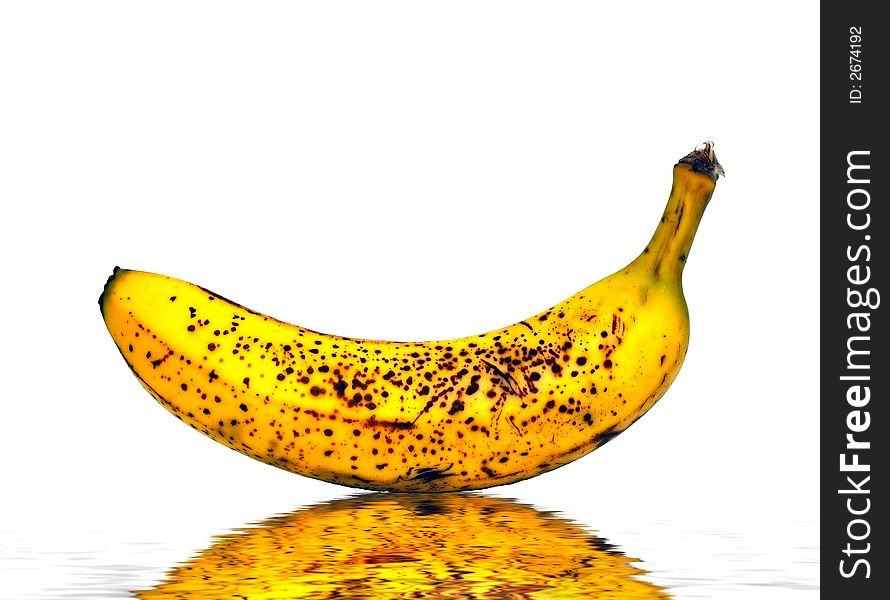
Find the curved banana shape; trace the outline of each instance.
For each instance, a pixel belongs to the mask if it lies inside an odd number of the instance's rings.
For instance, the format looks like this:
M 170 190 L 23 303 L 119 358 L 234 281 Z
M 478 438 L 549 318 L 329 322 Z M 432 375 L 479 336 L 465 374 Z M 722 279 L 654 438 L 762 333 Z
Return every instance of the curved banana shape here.
M 661 599 L 669 597 L 662 588 L 637 578 L 646 573 L 610 544 L 571 521 L 513 501 L 470 494 L 448 493 L 432 495 L 402 494 L 372 494 L 321 504 L 273 518 L 218 538 L 211 546 L 169 571 L 154 588 L 132 592 L 141 600 L 245 598 L 255 599 L 340 598 L 377 600 L 391 598 L 534 598 Z
M 567 464 L 609 441 L 645 413 L 665 393 L 682 364 L 689 336 L 688 314 L 680 278 L 696 230 L 721 170 L 709 143 L 682 159 L 674 168 L 671 194 L 659 225 L 642 254 L 625 268 L 527 320 L 480 335 L 436 342 L 396 342 L 364 340 L 320 333 L 265 316 L 196 285 L 161 275 L 115 268 L 99 300 L 108 330 L 134 374 L 156 399 L 183 422 L 223 444 L 266 463 L 314 478 L 363 489 L 429 491 L 480 489 L 522 480 Z

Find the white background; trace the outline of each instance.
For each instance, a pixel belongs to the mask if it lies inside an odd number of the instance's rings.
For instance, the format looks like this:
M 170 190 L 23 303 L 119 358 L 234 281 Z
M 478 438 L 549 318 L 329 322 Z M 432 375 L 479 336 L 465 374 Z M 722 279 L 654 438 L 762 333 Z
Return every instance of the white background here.
M 753 593 L 791 597 L 791 570 L 816 586 L 817 566 L 794 566 L 818 545 L 818 14 L 811 2 L 777 1 L 680 5 L 660 2 L 263 2 L 9 2 L 0 7 L 0 251 L 4 295 L 0 298 L 1 513 L 21 535 L 18 547 L 51 553 L 77 548 L 84 529 L 180 539 L 182 548 L 200 548 L 221 529 L 347 493 L 346 489 L 285 473 L 232 452 L 180 424 L 149 397 L 126 368 L 104 327 L 95 301 L 115 264 L 191 280 L 262 312 L 318 330 L 358 337 L 416 339 L 454 338 L 515 322 L 557 302 L 628 263 L 646 244 L 668 196 L 672 165 L 698 143 L 713 139 L 725 171 L 699 230 L 683 279 L 692 320 L 692 340 L 684 367 L 669 393 L 635 427 L 584 459 L 544 476 L 492 491 L 565 514 L 598 531 L 690 597 Z M 714 548 L 725 533 L 769 574 L 741 573 Z M 708 593 L 677 575 L 683 569 L 712 583 Z M 187 554 L 172 554 L 156 576 Z M 93 549 L 115 557 L 114 544 Z

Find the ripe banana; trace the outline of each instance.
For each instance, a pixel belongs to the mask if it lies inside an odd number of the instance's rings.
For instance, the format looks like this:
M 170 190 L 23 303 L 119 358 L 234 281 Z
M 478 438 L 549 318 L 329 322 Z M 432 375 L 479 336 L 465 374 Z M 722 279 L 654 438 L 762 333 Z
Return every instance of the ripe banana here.
M 389 491 L 434 491 L 478 489 L 519 481 L 563 466 L 599 447 L 631 425 L 663 395 L 676 376 L 686 352 L 689 335 L 688 313 L 680 279 L 695 233 L 722 170 L 709 143 L 680 160 L 673 170 L 673 184 L 665 211 L 649 244 L 631 264 L 533 317 L 491 332 L 448 341 L 422 342 L 373 341 L 324 334 L 264 316 L 197 285 L 161 275 L 115 268 L 98 301 L 108 330 L 135 376 L 164 407 L 190 426 L 239 452 L 288 471 L 347 486 Z
M 645 573 L 636 559 L 628 557 L 575 522 L 516 502 L 473 494 L 445 493 L 433 495 L 403 494 L 368 494 L 320 504 L 266 520 L 216 538 L 211 546 L 171 569 L 154 588 L 132 592 L 140 600 L 218 599 L 223 597 L 259 599 L 340 598 L 375 600 L 391 598 L 513 598 L 668 599 L 664 589 L 639 579 Z

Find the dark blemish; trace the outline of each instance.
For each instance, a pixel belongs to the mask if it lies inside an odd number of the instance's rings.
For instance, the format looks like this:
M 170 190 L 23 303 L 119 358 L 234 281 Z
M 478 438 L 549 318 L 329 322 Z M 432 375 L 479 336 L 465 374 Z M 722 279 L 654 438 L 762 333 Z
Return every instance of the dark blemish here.
M 209 415 L 211 411 L 209 409 L 205 408 L 203 410 L 203 414 L 208 415 Z
M 323 365 L 318 367 L 318 371 L 323 373 L 327 373 L 329 370 L 329 366 L 327 365 Z
M 239 408 L 244 412 L 246 412 L 248 409 L 247 405 L 243 403 L 239 405 Z
M 426 483 L 430 483 L 436 480 L 454 475 L 454 474 L 448 472 L 453 465 L 449 465 L 443 469 L 439 469 L 430 467 L 425 467 L 417 470 L 416 474 L 411 478 L 415 480 L 420 480 Z
M 514 429 L 521 435 L 523 434 L 521 432 L 515 423 L 514 421 L 514 417 L 511 415 L 509 419 L 509 422 Z M 527 426 L 527 422 L 523 422 L 523 427 Z
M 188 331 L 190 332 L 194 332 L 195 330 L 195 326 L 193 325 L 189 325 L 187 328 Z
M 131 344 L 129 346 L 128 344 L 128 349 L 131 354 L 134 350 L 134 348 L 132 344 Z
M 317 396 L 323 394 L 324 390 L 320 387 L 318 386 L 313 386 L 310 388 L 310 392 L 312 396 Z
M 664 361 L 665 361 L 666 355 L 661 355 L 660 360 L 660 365 L 663 365 Z
M 333 453 L 333 450 L 327 450 L 324 452 L 324 456 L 326 457 L 330 457 Z
M 508 457 L 504 456 L 499 459 L 499 463 L 504 463 L 508 461 L 509 460 Z
M 480 470 L 489 477 L 493 478 L 497 477 L 497 474 L 491 469 L 486 466 L 482 466 Z
M 182 391 L 187 391 L 188 387 L 187 384 L 183 383 L 180 387 L 181 387 Z
M 617 426 L 613 426 L 595 435 L 593 440 L 596 447 L 600 447 L 618 435 L 621 431 L 617 430 Z
M 426 385 L 419 391 L 419 395 L 422 396 L 429 394 L 430 390 L 430 386 Z
M 403 430 L 410 429 L 414 426 L 413 422 L 388 421 L 378 420 L 373 416 L 365 422 L 366 426 L 371 427 L 386 427 L 398 430 Z
M 334 388 L 336 391 L 338 397 L 343 397 L 345 394 L 345 390 L 347 389 L 348 385 L 345 380 L 341 379 L 335 384 L 334 383 Z M 312 394 L 315 395 L 317 394 Z
M 219 396 L 215 396 L 214 399 L 215 402 L 217 403 L 221 403 L 222 400 L 221 399 Z
M 469 417 L 465 420 L 464 424 L 469 424 L 473 422 L 474 421 L 474 417 Z
M 385 463 L 381 464 L 375 465 L 378 470 L 382 470 L 388 466 L 388 463 Z
M 325 429 L 323 432 L 323 433 L 326 437 L 330 437 L 333 435 L 333 431 L 330 429 Z
M 249 377 L 245 377 L 243 380 L 244 385 L 248 388 L 250 387 L 250 379 Z
M 600 335 L 604 338 L 608 336 L 608 332 L 604 330 L 605 331 L 602 331 Z
M 542 375 L 538 372 L 533 372 L 528 378 L 532 381 L 536 381 L 540 380 L 541 376 Z
M 685 263 L 686 261 L 686 254 L 681 254 L 679 258 L 680 261 Z
M 177 298 L 176 296 L 172 296 L 168 299 L 172 302 L 174 302 Z
M 553 400 L 549 400 L 545 405 L 547 409 L 551 409 L 555 407 L 555 401 Z
M 357 429 L 353 430 L 353 435 L 357 437 L 358 437 L 361 435 L 361 431 Z
M 215 351 L 216 347 L 216 344 L 214 343 L 209 343 L 207 347 L 209 351 Z
M 525 321 L 521 321 L 520 324 L 526 326 L 529 330 L 533 332 L 534 331 L 532 326 L 527 322 Z
M 466 395 L 472 395 L 476 393 L 479 389 L 479 388 L 478 384 L 474 383 L 472 383 L 466 390 Z
M 493 370 L 501 379 L 501 384 L 507 391 L 523 398 L 526 394 L 523 390 L 518 389 L 518 384 L 512 375 L 506 374 L 493 364 L 485 360 L 480 361 L 489 369 Z
M 555 363 L 551 366 L 551 370 L 555 373 L 557 373 L 561 372 L 562 368 L 559 364 Z
M 607 369 L 610 369 L 612 366 L 612 362 L 610 359 L 606 359 L 603 363 L 603 367 Z
M 576 359 L 576 364 L 579 366 L 583 366 L 585 365 L 587 361 L 586 357 L 581 356 Z
M 452 416 L 465 409 L 465 405 L 463 401 L 459 400 L 455 400 L 452 404 L 448 414 Z

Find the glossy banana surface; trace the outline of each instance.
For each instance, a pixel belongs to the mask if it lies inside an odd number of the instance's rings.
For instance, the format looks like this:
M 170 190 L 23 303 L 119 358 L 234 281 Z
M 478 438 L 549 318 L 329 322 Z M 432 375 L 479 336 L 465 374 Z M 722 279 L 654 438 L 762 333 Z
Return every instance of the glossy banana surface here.
M 548 309 L 512 325 L 468 337 L 441 341 L 401 342 L 358 339 L 321 333 L 283 322 L 240 305 L 202 287 L 167 276 L 115 268 L 99 300 L 109 332 L 135 376 L 162 405 L 188 425 L 219 442 L 263 462 L 313 478 L 365 489 L 411 491 L 468 490 L 506 484 L 547 472 L 587 454 L 626 429 L 663 396 L 683 363 L 689 338 L 689 318 L 680 278 L 699 222 L 722 170 L 709 143 L 685 157 L 674 167 L 672 190 L 654 235 L 639 257 L 626 267 Z

